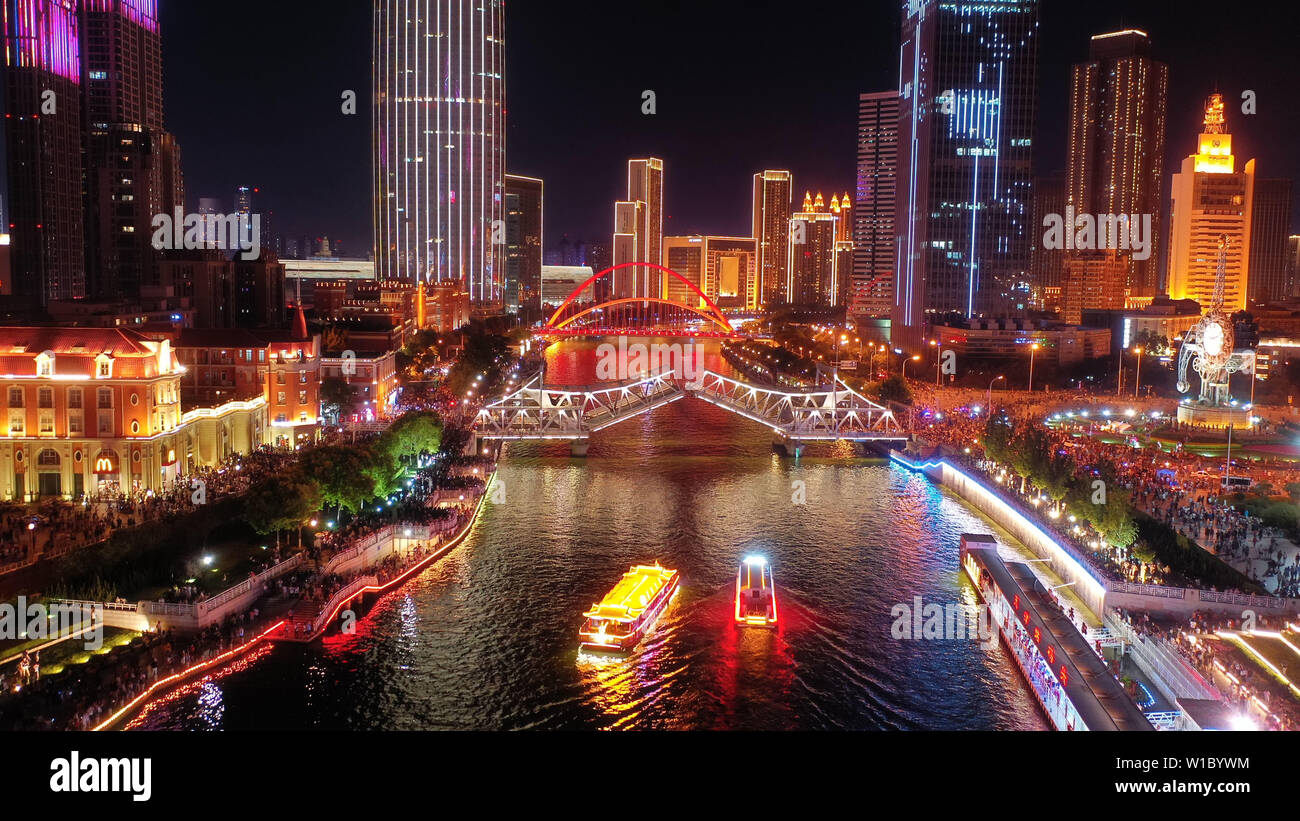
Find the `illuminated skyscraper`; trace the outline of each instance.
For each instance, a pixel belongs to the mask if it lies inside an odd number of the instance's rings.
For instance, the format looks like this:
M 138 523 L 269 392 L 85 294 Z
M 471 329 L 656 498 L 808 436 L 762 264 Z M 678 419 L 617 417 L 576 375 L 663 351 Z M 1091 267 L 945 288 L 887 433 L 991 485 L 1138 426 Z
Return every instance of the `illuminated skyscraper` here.
M 1180 172 L 1173 176 L 1168 282 L 1169 295 L 1174 299 L 1195 299 L 1206 309 L 1214 303 L 1219 254 L 1220 238 L 1226 236 L 1228 241 L 1223 308 L 1229 313 L 1246 308 L 1255 174 L 1255 160 L 1246 161 L 1243 171 L 1237 171 L 1231 136 L 1226 129 L 1223 95 L 1215 93 L 1206 101 L 1203 131 L 1198 139 L 1198 152 L 1184 159 Z
M 791 217 L 788 250 L 788 277 L 785 289 L 786 301 L 793 305 L 826 307 L 838 305 L 840 296 L 840 263 L 848 264 L 850 256 L 839 244 L 843 237 L 840 216 L 828 208 L 820 192 L 815 199 L 807 192 L 801 209 Z
M 3 0 L 6 73 L 6 123 L 9 197 L 8 206 L 13 293 L 43 304 L 51 300 L 83 298 L 86 294 L 82 166 L 81 57 L 75 0 Z
M 615 223 L 612 241 L 612 265 L 616 267 L 627 263 L 643 261 L 647 253 L 644 249 L 646 239 L 644 231 L 647 206 L 643 201 L 620 201 L 615 204 Z M 619 299 L 647 295 L 646 276 L 648 272 L 644 267 L 627 267 L 615 271 L 613 275 L 612 292 L 608 295 Z
M 1067 205 L 1073 205 L 1076 214 L 1151 215 L 1152 232 L 1149 259 L 1135 260 L 1127 250 L 1119 254 L 1130 267 L 1127 287 L 1131 293 L 1150 296 L 1160 289 L 1162 191 L 1165 151 L 1168 66 L 1151 58 L 1148 34 L 1135 29 L 1092 36 L 1088 62 L 1073 65 L 1071 77 L 1067 189 Z
M 759 274 L 759 298 L 764 305 L 785 302 L 788 274 L 790 221 L 792 216 L 792 177 L 788 170 L 767 170 L 754 176 L 752 232 L 756 243 Z
M 164 130 L 162 49 L 157 0 L 84 0 L 81 31 L 85 134 L 88 291 L 95 297 L 136 299 L 142 285 L 157 283 L 156 254 L 151 244 L 153 216 L 183 205 L 183 188 L 176 190 L 180 157 L 174 138 Z
M 854 244 L 854 258 L 848 301 L 850 314 L 864 316 L 886 316 L 891 310 L 897 247 L 896 243 L 899 91 L 859 95 L 857 182 L 853 212 L 852 237 Z
M 420 279 L 437 282 L 463 281 L 479 310 L 496 310 L 503 301 L 506 128 L 505 41 L 505 4 L 503 0 L 376 0 L 374 16 L 374 185 L 377 276 L 381 279 Z
M 506 179 L 506 231 L 505 306 L 507 311 L 517 312 L 521 309 L 541 309 L 541 270 L 543 262 L 543 209 L 544 181 L 537 178 L 507 174 Z
M 646 262 L 661 266 L 663 257 L 664 167 L 662 160 L 655 158 L 629 160 L 628 168 L 627 199 L 616 204 L 616 224 L 614 240 L 614 265 L 632 262 Z M 648 267 L 639 267 L 617 272 L 615 287 L 620 296 L 641 296 L 664 297 L 667 284 L 659 271 Z
M 1002 313 L 1025 298 L 1030 242 L 1030 168 L 1036 111 L 1039 0 L 909 0 L 903 4 L 899 123 L 898 257 L 891 331 L 895 344 L 916 348 L 923 342 L 928 314 L 955 312 L 965 316 Z

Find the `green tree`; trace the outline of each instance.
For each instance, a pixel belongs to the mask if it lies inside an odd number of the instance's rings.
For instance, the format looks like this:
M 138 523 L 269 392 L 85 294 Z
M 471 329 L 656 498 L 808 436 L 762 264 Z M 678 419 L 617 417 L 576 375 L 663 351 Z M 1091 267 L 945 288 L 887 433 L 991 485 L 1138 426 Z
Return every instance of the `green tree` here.
M 307 451 L 301 458 L 300 463 L 303 473 L 318 484 L 324 503 L 337 508 L 357 512 L 377 494 L 373 476 L 374 466 L 366 450 L 345 445 L 336 445 L 317 448 Z
M 880 383 L 876 393 L 881 402 L 897 402 L 905 404 L 911 404 L 913 398 L 911 390 L 904 379 L 898 374 L 892 374 Z
M 244 519 L 258 533 L 264 535 L 274 532 L 277 548 L 280 543 L 280 531 L 301 528 L 303 523 L 322 507 L 322 494 L 317 484 L 298 473 L 292 473 L 286 476 L 266 478 L 251 486 L 245 498 Z
M 1014 433 L 1014 429 L 1009 418 L 1002 414 L 990 416 L 986 423 L 982 444 L 989 459 L 999 463 L 1008 463 L 1010 454 L 1010 446 Z

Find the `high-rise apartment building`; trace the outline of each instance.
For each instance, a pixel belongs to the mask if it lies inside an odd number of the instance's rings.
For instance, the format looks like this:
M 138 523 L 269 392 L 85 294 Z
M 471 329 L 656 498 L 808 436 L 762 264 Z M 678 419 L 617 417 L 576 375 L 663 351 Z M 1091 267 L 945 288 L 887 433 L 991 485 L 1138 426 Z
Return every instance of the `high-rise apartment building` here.
M 1198 152 L 1185 158 L 1180 171 L 1173 176 L 1168 277 L 1168 292 L 1173 299 L 1195 299 L 1206 309 L 1214 302 L 1221 237 L 1227 239 L 1224 293 L 1224 309 L 1229 312 L 1246 309 L 1255 175 L 1255 160 L 1249 160 L 1239 172 L 1232 151 L 1232 137 L 1226 128 L 1224 99 L 1217 92 L 1206 101 L 1203 132 L 1198 136 Z
M 6 125 L 9 195 L 8 200 L 12 293 L 42 305 L 53 301 L 86 297 L 85 229 L 82 169 L 82 119 L 81 102 L 82 60 L 77 3 L 73 0 L 3 0 L 6 74 Z
M 1127 287 L 1133 295 L 1152 296 L 1160 289 L 1160 278 L 1163 167 L 1165 155 L 1168 65 L 1153 59 L 1147 33 L 1131 29 L 1092 36 L 1088 61 L 1074 65 L 1071 72 L 1067 174 L 1067 205 L 1073 206 L 1076 214 L 1151 215 L 1150 257 L 1140 260 L 1124 249 L 1119 252 L 1129 266 Z
M 462 281 L 478 310 L 494 310 L 503 300 L 505 243 L 493 243 L 493 227 L 504 221 L 506 151 L 505 0 L 437 0 L 416 4 L 394 0 L 376 0 L 374 18 L 374 182 L 377 273 L 380 279 L 417 279 L 435 282 Z
M 541 309 L 541 270 L 543 262 L 543 204 L 544 182 L 537 178 L 506 174 L 506 228 L 505 309 L 510 312 L 517 312 L 522 308 Z
M 788 304 L 804 306 L 830 307 L 838 304 L 840 275 L 839 264 L 848 257 L 837 246 L 841 236 L 840 217 L 829 209 L 820 193 L 814 198 L 809 191 L 805 196 L 802 208 L 791 217 L 788 251 L 788 276 L 785 292 Z
M 86 259 L 89 292 L 101 298 L 136 298 L 141 286 L 158 283 L 157 253 L 152 246 L 152 218 L 183 205 L 183 186 L 178 189 L 180 153 L 174 137 L 164 130 L 162 49 L 157 0 L 84 0 L 82 18 L 86 196 Z
M 612 266 L 616 266 L 643 261 L 647 253 L 645 246 L 647 239 L 644 231 L 647 208 L 643 201 L 620 201 L 615 204 L 615 222 L 612 240 Z M 642 266 L 621 267 L 613 273 L 610 293 L 599 295 L 603 297 L 610 296 L 621 299 L 639 296 L 662 296 L 658 293 L 650 294 L 648 290 L 648 270 Z
M 664 164 L 660 158 L 630 159 L 628 166 L 627 199 L 616 204 L 613 265 L 640 262 L 662 265 L 663 252 L 664 196 Z M 638 266 L 618 272 L 615 277 L 615 290 L 621 296 L 640 296 L 663 297 L 668 284 L 660 271 L 647 266 Z
M 1292 213 L 1293 186 L 1291 179 L 1258 179 L 1255 184 L 1251 222 L 1251 240 L 1249 266 L 1248 298 L 1251 303 L 1266 303 L 1284 299 L 1290 295 L 1291 287 L 1288 278 L 1288 246 Z
M 1065 174 L 1059 172 L 1035 177 L 1032 198 L 1032 225 L 1037 226 L 1031 235 L 1030 304 L 1039 310 L 1047 308 L 1049 288 L 1059 291 L 1064 281 L 1064 253 L 1059 249 L 1045 247 L 1045 221 L 1052 215 L 1065 215 L 1067 199 Z
M 792 174 L 785 170 L 767 170 L 755 175 L 753 180 L 752 219 L 752 231 L 756 243 L 759 274 L 758 286 L 762 305 L 785 302 L 788 274 L 790 221 L 793 214 Z
M 1003 313 L 1020 301 L 1029 269 L 1031 193 L 1030 168 L 1036 115 L 1039 0 L 908 0 L 904 5 L 899 88 L 898 254 L 891 332 L 895 344 L 913 348 L 922 344 L 930 316 L 953 312 L 966 316 Z
M 857 180 L 853 210 L 852 238 L 854 245 L 853 269 L 849 289 L 848 305 L 850 314 L 857 316 L 887 316 L 891 311 L 897 243 L 896 221 L 898 160 L 899 92 L 893 91 L 859 95 Z

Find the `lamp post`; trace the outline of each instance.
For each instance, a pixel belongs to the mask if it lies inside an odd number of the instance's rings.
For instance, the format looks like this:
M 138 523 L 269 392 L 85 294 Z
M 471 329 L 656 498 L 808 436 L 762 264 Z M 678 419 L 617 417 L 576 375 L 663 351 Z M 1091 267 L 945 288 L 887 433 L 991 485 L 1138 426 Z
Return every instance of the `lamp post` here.
M 1030 348 L 1031 350 L 1031 360 L 1029 374 L 1028 390 L 1032 395 L 1033 387 L 1033 375 L 1035 354 L 1039 347 L 1038 343 L 1033 343 Z
M 936 340 L 930 340 L 929 344 L 932 346 L 937 346 L 936 353 L 936 386 L 941 386 L 941 367 L 942 345 L 941 339 Z
M 1142 346 L 1135 346 L 1134 351 L 1137 356 L 1137 363 L 1135 375 L 1135 398 L 1139 398 L 1140 384 L 1140 372 L 1143 350 Z
M 902 364 L 902 378 L 905 382 L 906 376 L 906 366 L 909 359 L 905 357 Z M 916 361 L 920 361 L 921 357 L 918 353 L 918 355 L 913 355 L 909 360 Z
M 1005 380 L 1005 375 L 999 375 L 990 381 L 988 392 L 988 403 L 989 415 L 992 416 L 993 407 L 992 406 L 991 393 L 993 384 L 1000 380 Z

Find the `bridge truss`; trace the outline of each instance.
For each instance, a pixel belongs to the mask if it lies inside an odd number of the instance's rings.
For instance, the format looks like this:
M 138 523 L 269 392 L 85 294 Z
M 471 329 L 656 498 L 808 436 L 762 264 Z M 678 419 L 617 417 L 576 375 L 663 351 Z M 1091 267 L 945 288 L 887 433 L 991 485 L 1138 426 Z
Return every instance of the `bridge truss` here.
M 598 387 L 553 389 L 542 386 L 540 374 L 520 388 L 483 408 L 478 415 L 476 433 L 480 439 L 514 440 L 585 439 L 592 433 L 682 398 L 685 394 L 678 386 L 672 371 L 630 383 L 611 387 Z
M 691 393 L 698 398 L 770 427 L 787 439 L 797 441 L 831 441 L 843 439 L 857 441 L 904 439 L 909 438 L 891 410 L 864 397 L 839 380 L 831 389 L 806 392 L 792 392 L 770 387 L 761 387 L 705 370 L 699 387 Z
M 591 434 L 690 395 L 764 425 L 788 442 L 902 440 L 909 437 L 891 410 L 860 395 L 840 380 L 832 388 L 801 393 L 754 385 L 705 370 L 698 379 L 685 383 L 672 371 L 618 386 L 551 389 L 544 386 L 537 375 L 522 387 L 481 409 L 474 428 L 479 439 L 512 440 L 586 440 Z

